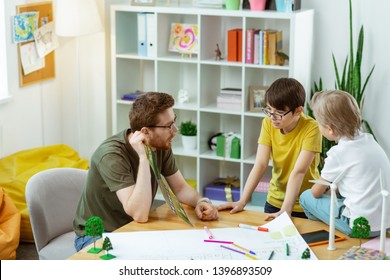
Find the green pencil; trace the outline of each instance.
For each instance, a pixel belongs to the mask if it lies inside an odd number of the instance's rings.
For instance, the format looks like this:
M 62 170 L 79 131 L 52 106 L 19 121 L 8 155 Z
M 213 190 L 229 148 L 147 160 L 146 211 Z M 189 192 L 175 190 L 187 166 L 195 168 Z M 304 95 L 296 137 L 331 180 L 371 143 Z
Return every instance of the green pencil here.
M 271 251 L 270 256 L 269 254 L 268 260 L 271 260 L 273 256 L 274 252 L 275 251 Z
M 286 245 L 286 255 L 289 256 L 289 246 L 287 242 Z

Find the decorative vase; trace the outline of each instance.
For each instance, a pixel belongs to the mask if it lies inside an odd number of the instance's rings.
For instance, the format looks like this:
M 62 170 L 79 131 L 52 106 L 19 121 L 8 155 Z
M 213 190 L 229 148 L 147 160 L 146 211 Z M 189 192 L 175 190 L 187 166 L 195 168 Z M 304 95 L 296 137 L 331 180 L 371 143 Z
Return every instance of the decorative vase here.
M 294 3 L 294 0 L 275 0 L 276 8 L 277 11 L 280 12 L 292 12 Z
M 266 0 L 249 0 L 250 4 L 250 9 L 253 11 L 261 11 L 265 10 L 266 2 Z
M 227 10 L 239 10 L 240 6 L 240 0 L 225 0 L 225 6 Z
M 187 136 L 181 135 L 182 139 L 182 144 L 184 149 L 187 150 L 196 150 L 197 146 L 197 136 Z

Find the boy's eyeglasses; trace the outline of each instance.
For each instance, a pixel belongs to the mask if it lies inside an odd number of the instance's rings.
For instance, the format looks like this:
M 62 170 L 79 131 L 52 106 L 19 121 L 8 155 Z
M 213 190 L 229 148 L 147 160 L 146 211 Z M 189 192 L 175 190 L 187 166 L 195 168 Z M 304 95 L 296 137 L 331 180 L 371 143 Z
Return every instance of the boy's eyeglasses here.
M 290 110 L 285 113 L 280 113 L 274 112 L 276 113 L 271 113 L 267 108 L 263 108 L 262 110 L 264 114 L 271 118 L 272 117 L 277 120 L 282 120 L 284 116 L 285 116 L 289 113 L 293 111 L 291 110 Z

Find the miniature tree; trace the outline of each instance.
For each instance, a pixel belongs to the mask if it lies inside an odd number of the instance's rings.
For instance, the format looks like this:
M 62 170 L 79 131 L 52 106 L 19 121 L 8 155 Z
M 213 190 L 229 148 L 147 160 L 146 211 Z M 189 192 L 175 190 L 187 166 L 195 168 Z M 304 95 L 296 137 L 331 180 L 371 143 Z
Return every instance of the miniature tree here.
M 369 223 L 367 219 L 363 217 L 358 217 L 360 218 L 355 219 L 353 223 L 352 231 L 351 236 L 360 239 L 360 246 L 358 247 L 361 247 L 361 239 L 364 238 L 368 238 L 370 234 L 371 229 Z
M 94 253 L 95 254 L 99 253 L 102 249 L 100 248 L 96 248 L 96 238 L 97 236 L 101 237 L 103 232 L 104 232 L 103 222 L 101 218 L 97 216 L 91 216 L 87 221 L 85 227 L 85 231 L 87 236 L 93 236 L 94 240 L 94 247 L 87 251 L 90 253 Z
M 111 242 L 109 238 L 109 237 L 106 236 L 103 242 L 102 249 L 105 250 L 106 254 L 99 257 L 105 260 L 109 260 L 115 258 L 115 256 L 111 254 L 109 254 L 109 251 L 113 249 L 112 243 Z
M 311 256 L 309 248 L 306 248 L 302 254 L 301 258 L 304 259 L 310 259 L 310 255 Z

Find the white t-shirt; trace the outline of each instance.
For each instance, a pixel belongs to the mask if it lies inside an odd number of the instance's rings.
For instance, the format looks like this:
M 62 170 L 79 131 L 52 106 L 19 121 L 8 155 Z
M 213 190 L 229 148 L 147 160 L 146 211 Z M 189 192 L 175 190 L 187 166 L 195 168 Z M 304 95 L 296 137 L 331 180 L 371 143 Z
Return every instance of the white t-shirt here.
M 367 219 L 371 227 L 371 231 L 379 231 L 381 226 L 382 200 L 380 181 L 380 169 L 383 177 L 383 187 L 390 192 L 390 163 L 385 152 L 374 139 L 371 134 L 364 133 L 360 133 L 353 139 L 340 139 L 339 143 L 328 151 L 323 170 L 321 172 L 321 177 L 332 182 L 343 170 L 347 169 L 341 181 L 337 184 L 339 192 L 345 198 L 344 203 L 346 207 L 342 214 L 350 219 L 350 227 L 353 228 L 353 221 L 361 216 Z M 390 228 L 390 215 L 387 215 L 386 228 Z M 387 206 L 390 202 L 388 198 Z

